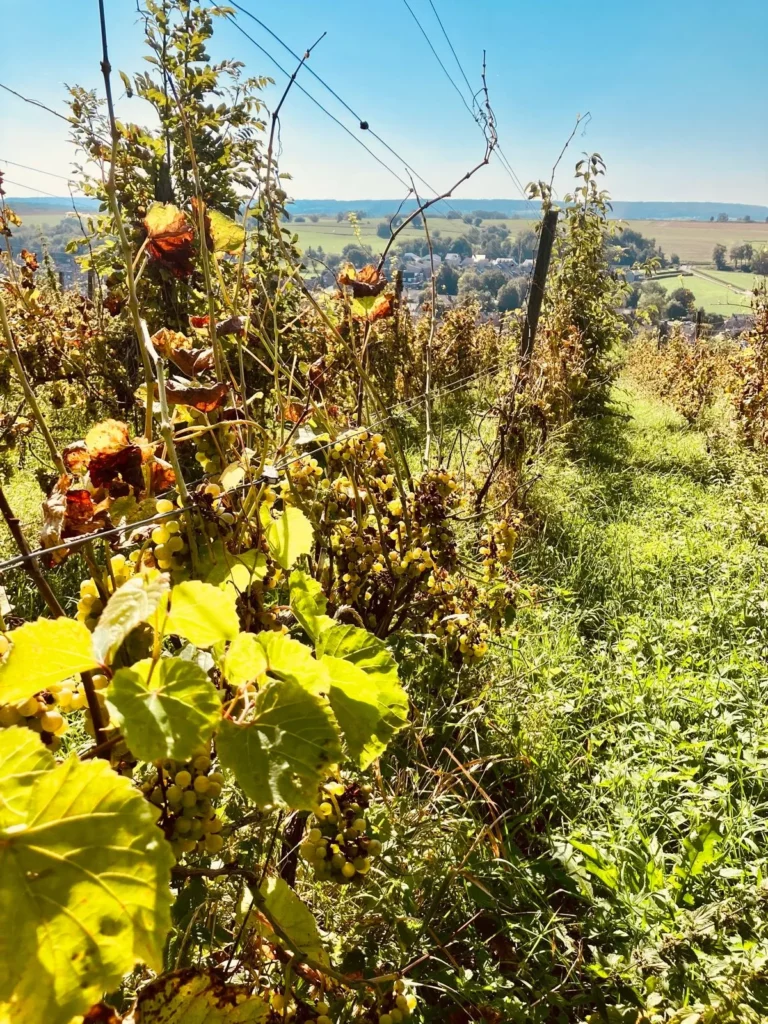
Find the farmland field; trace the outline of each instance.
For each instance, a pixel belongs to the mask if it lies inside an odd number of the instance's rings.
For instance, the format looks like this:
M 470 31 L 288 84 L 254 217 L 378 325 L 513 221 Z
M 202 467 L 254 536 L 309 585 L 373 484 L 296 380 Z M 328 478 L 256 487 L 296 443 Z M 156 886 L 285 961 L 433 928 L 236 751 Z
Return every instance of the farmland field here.
M 647 237 L 654 238 L 668 257 L 675 252 L 685 262 L 704 264 L 711 262 L 713 249 L 716 244 L 723 244 L 729 249 L 733 244 L 748 241 L 755 245 L 768 245 L 768 224 L 732 222 L 724 223 L 681 221 L 626 221 L 627 226 Z M 308 222 L 293 225 L 302 246 L 322 246 L 326 252 L 340 252 L 343 246 L 356 239 L 351 223 L 344 221 L 338 224 L 333 217 L 320 217 L 317 223 Z M 433 217 L 428 220 L 431 232 L 439 231 L 445 236 L 462 236 L 470 229 L 462 220 Z M 376 229 L 381 219 L 372 218 L 359 221 L 359 229 L 363 242 L 376 250 L 383 244 L 376 234 Z M 484 226 L 505 225 L 514 236 L 535 226 L 536 219 L 484 220 Z M 423 237 L 421 230 L 408 228 L 400 235 L 404 241 Z
M 678 288 L 684 288 L 689 290 L 695 295 L 697 308 L 703 307 L 706 313 L 715 313 L 725 316 L 749 311 L 751 307 L 749 296 L 738 294 L 724 285 L 695 276 L 694 275 L 661 275 L 653 279 L 667 289 L 668 296 Z
M 711 263 L 712 251 L 716 244 L 723 244 L 729 249 L 734 243 L 749 242 L 756 246 L 768 245 L 768 224 L 735 222 L 720 223 L 693 221 L 647 221 L 640 220 L 625 223 L 645 236 L 655 239 L 667 256 L 678 254 L 683 262 L 702 264 Z
M 707 268 L 706 272 L 708 276 L 719 280 L 738 289 L 750 291 L 754 289 L 758 284 L 765 281 L 765 276 L 761 277 L 755 274 L 736 271 L 718 271 Z

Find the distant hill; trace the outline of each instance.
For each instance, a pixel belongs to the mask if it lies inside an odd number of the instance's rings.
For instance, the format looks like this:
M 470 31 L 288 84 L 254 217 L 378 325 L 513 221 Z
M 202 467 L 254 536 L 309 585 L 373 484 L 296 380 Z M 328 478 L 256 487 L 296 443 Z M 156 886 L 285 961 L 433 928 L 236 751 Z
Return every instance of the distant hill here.
M 613 201 L 613 215 L 615 219 L 632 220 L 674 220 L 707 221 L 725 213 L 730 220 L 737 221 L 749 216 L 753 221 L 765 222 L 768 218 L 768 206 L 745 204 L 705 202 L 651 202 Z M 316 214 L 330 216 L 355 210 L 365 211 L 372 218 L 382 218 L 398 210 L 410 212 L 417 207 L 414 199 L 401 204 L 399 199 L 338 200 L 332 199 L 299 199 L 292 202 L 289 208 L 292 215 Z M 540 203 L 518 199 L 479 199 L 451 198 L 449 207 L 446 203 L 436 204 L 435 213 L 446 214 L 450 208 L 465 213 L 476 211 L 497 211 L 509 217 L 527 218 L 537 215 Z M 15 198 L 9 196 L 5 200 L 21 214 L 37 214 L 64 215 L 72 211 L 72 200 L 68 197 Z M 75 203 L 80 212 L 92 212 L 98 209 L 98 200 L 76 196 Z
M 697 202 L 648 202 L 614 201 L 612 216 L 617 219 L 636 220 L 691 220 L 708 221 L 724 212 L 731 220 L 739 220 L 747 216 L 756 221 L 765 221 L 768 217 L 768 206 L 746 204 Z M 392 213 L 400 207 L 400 201 L 395 199 L 384 200 L 378 199 L 347 201 L 328 199 L 305 199 L 293 201 L 290 206 L 291 214 L 308 214 L 333 215 L 354 210 L 364 210 L 370 217 L 382 217 Z M 539 203 L 516 199 L 478 199 L 450 198 L 450 207 L 462 213 L 487 210 L 499 211 L 510 217 L 529 217 L 538 213 Z M 416 208 L 415 200 L 403 203 L 402 210 L 409 212 Z M 435 209 L 444 214 L 450 208 L 441 202 Z

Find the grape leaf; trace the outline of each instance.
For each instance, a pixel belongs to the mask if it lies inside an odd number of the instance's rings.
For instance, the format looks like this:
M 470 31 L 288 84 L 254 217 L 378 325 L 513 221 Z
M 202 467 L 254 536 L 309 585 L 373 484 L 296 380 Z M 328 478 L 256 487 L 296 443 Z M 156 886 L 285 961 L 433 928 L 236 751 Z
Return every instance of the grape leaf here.
M 185 761 L 199 748 L 208 743 L 221 718 L 221 705 L 215 688 L 202 668 L 190 661 L 177 658 L 161 658 L 155 663 L 149 658 L 117 671 L 107 691 L 110 717 L 120 728 L 132 753 L 142 761 L 154 761 L 166 758 Z
M 327 599 L 324 594 L 320 583 L 305 573 L 295 569 L 291 574 L 289 581 L 290 591 L 290 606 L 297 619 L 312 640 L 316 642 L 322 632 L 335 626 L 336 621 L 326 614 Z
M 261 898 L 257 904 L 261 914 L 248 914 L 248 929 L 255 931 L 267 941 L 281 943 L 294 951 L 299 950 L 306 958 L 323 967 L 330 966 L 330 960 L 320 937 L 316 921 L 308 907 L 283 879 L 277 876 L 269 876 L 262 884 L 259 891 Z M 246 890 L 241 906 L 242 913 L 252 904 L 252 894 Z
M 352 625 L 334 623 L 333 628 L 323 632 L 317 644 L 318 658 L 325 654 L 350 661 L 362 670 L 380 677 L 384 677 L 394 683 L 398 683 L 398 669 L 396 661 L 383 641 L 366 630 Z
M 245 231 L 242 225 L 238 224 L 219 211 L 207 209 L 206 214 L 208 222 L 208 227 L 213 244 L 214 251 L 221 251 L 229 253 L 238 253 L 242 249 L 245 239 Z
M 267 668 L 267 657 L 264 648 L 259 642 L 256 636 L 251 633 L 241 633 L 231 643 L 223 659 L 222 671 L 228 683 L 237 689 L 249 682 L 256 681 L 265 675 Z
M 141 623 L 149 621 L 154 615 L 169 590 L 169 581 L 167 575 L 161 575 L 151 579 L 144 575 L 138 575 L 133 577 L 115 591 L 110 598 L 100 618 L 92 636 L 94 650 L 101 663 L 106 664 L 111 655 L 115 653 L 130 632 Z
M 251 986 L 228 984 L 222 974 L 214 969 L 187 968 L 162 975 L 143 988 L 138 995 L 134 1015 L 141 1024 L 258 1024 L 269 1016 L 269 1006 L 260 998 L 251 996 Z
M 351 661 L 325 654 L 321 659 L 328 671 L 330 686 L 328 692 L 330 703 L 343 734 L 349 755 L 364 769 L 383 752 L 394 733 L 407 724 L 408 698 L 394 675 L 365 669 Z
M 2 789 L 0 793 L 0 826 L 13 824 L 22 816 L 28 795 L 27 791 L 41 773 L 54 767 L 54 758 L 37 734 L 26 728 L 14 727 L 0 730 L 0 777 L 2 781 Z
M 264 578 L 266 574 L 266 556 L 255 548 L 235 555 L 226 551 L 219 540 L 213 546 L 213 558 L 209 564 L 211 566 L 206 575 L 206 582 L 225 590 L 231 587 L 236 596 L 249 590 L 254 582 Z
M 314 540 L 312 524 L 300 509 L 288 505 L 278 519 L 269 521 L 266 531 L 266 537 L 272 558 L 284 569 L 290 569 L 301 556 L 312 551 Z
M 9 632 L 7 636 L 13 645 L 4 663 L 0 664 L 0 704 L 23 700 L 42 690 L 47 689 L 80 672 L 96 668 L 100 665 L 93 651 L 91 634 L 83 622 L 61 617 L 56 619 L 39 619 Z
M 234 593 L 230 589 L 224 591 L 214 585 L 196 580 L 189 580 L 176 585 L 171 591 L 171 607 L 165 626 L 165 634 L 175 634 L 188 640 L 197 647 L 209 647 L 222 640 L 233 640 L 239 632 L 239 624 Z
M 254 716 L 246 725 L 224 720 L 219 733 L 217 747 L 221 763 L 232 771 L 246 795 L 260 806 L 278 805 L 296 809 L 310 809 L 317 803 L 317 789 L 326 776 L 330 765 L 337 763 L 341 755 L 337 726 L 327 702 L 291 679 L 272 682 L 259 691 L 254 702 Z
M 82 1014 L 140 961 L 153 970 L 162 970 L 162 949 L 170 924 L 170 871 L 174 858 L 156 823 L 159 813 L 135 788 L 130 780 L 113 772 L 108 763 L 96 759 L 82 763 L 73 756 L 61 766 L 38 772 L 21 799 L 14 799 L 15 824 L 0 827 L 0 919 L 6 924 L 0 931 L 0 1020 L 67 1024 L 75 1014 Z M 6 750 L 0 771 L 15 773 L 19 757 L 24 762 L 26 740 L 21 729 L 12 741 L 19 743 L 16 758 Z
M 267 662 L 267 671 L 270 677 L 280 679 L 291 679 L 317 695 L 326 695 L 328 690 L 327 672 L 323 664 L 314 657 L 311 650 L 304 644 L 284 634 L 272 631 L 264 631 L 256 636 L 266 654 Z

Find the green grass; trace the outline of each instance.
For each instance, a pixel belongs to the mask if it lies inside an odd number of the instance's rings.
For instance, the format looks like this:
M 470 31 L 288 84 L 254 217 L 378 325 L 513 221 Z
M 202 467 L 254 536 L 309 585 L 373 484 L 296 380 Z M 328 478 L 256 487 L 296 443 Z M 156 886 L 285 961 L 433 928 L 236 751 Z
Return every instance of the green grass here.
M 695 296 L 697 308 L 703 307 L 707 313 L 717 313 L 724 316 L 729 316 L 735 313 L 749 312 L 751 308 L 749 296 L 736 293 L 725 285 L 715 281 L 711 281 L 692 275 L 666 274 L 653 278 L 666 289 L 668 296 L 677 289 L 682 287 L 691 291 Z
M 721 1007 L 713 1021 L 766 1021 L 768 995 L 759 966 L 768 949 L 762 906 L 768 834 L 768 705 L 764 661 L 768 648 L 768 548 L 765 544 L 762 468 L 755 459 L 686 425 L 666 407 L 618 389 L 617 410 L 629 414 L 583 425 L 542 467 L 531 497 L 545 526 L 525 544 L 517 567 L 538 598 L 521 611 L 498 656 L 486 696 L 496 766 L 480 775 L 485 789 L 509 814 L 504 866 L 490 860 L 474 877 L 507 911 L 496 911 L 498 926 L 514 951 L 516 984 L 531 986 L 531 1002 L 509 1003 L 505 1019 L 525 1021 L 635 1021 L 639 1006 L 682 1019 L 705 1002 Z
M 760 282 L 765 282 L 766 278 L 754 274 L 736 271 L 720 271 L 707 268 L 702 268 L 708 275 L 717 279 L 727 285 L 731 285 L 739 289 L 752 291 Z

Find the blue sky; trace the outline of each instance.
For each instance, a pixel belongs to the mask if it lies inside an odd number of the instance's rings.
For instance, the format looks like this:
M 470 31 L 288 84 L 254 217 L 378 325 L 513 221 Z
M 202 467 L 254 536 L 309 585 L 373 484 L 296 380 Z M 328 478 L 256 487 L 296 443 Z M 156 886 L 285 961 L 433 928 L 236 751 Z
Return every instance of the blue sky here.
M 592 113 L 585 136 L 576 138 L 557 178 L 560 194 L 569 187 L 571 167 L 582 149 L 601 151 L 608 166 L 607 186 L 616 199 L 768 203 L 768 5 L 765 0 L 680 0 L 673 4 L 656 0 L 628 4 L 599 0 L 587 6 L 570 0 L 551 0 L 545 5 L 496 0 L 433 0 L 472 84 L 478 84 L 483 49 L 487 49 L 488 81 L 504 153 L 521 181 L 547 177 L 578 113 Z M 328 31 L 311 58 L 313 68 L 430 183 L 442 189 L 478 160 L 483 139 L 401 0 L 366 4 L 350 0 L 280 0 L 270 3 L 242 1 L 298 52 Z M 5 41 L 0 82 L 62 110 L 65 84 L 100 85 L 97 0 L 1 0 Z M 366 198 L 399 196 L 403 187 L 296 90 L 288 99 L 282 120 L 282 168 L 293 173 L 291 190 L 296 197 Z M 0 92 L 0 157 L 67 175 L 72 157 L 64 123 Z M 113 67 L 132 72 L 142 66 L 142 33 L 133 0 L 106 0 Z M 282 90 L 283 76 L 231 25 L 221 24 L 212 55 L 242 58 L 251 74 L 274 74 Z M 464 186 L 464 195 L 481 198 L 520 196 L 499 162 Z M 428 0 L 408 0 L 458 84 L 464 84 Z M 3 165 L 7 178 L 60 195 L 62 183 L 39 174 Z M 241 25 L 292 71 L 295 62 L 258 26 L 240 14 Z M 301 82 L 359 135 L 351 116 L 306 73 Z M 143 121 L 141 103 L 122 101 L 119 114 Z M 403 166 L 382 150 L 382 158 L 401 174 Z M 8 185 L 8 194 L 33 195 L 31 191 Z

